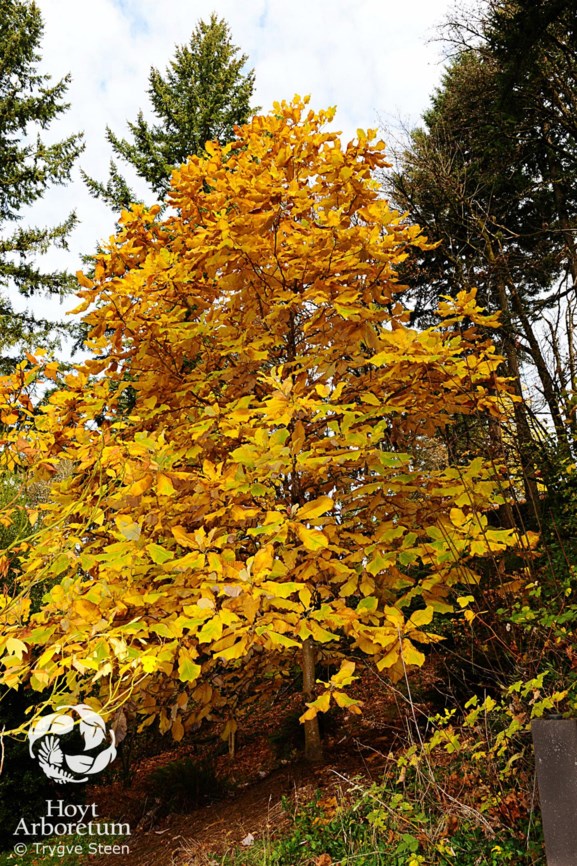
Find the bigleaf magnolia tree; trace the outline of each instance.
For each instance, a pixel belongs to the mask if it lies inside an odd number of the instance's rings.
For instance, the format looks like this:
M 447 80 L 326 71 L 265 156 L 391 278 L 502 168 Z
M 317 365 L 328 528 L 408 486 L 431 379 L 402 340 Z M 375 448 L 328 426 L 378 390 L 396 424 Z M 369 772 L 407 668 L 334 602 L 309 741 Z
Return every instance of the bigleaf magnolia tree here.
M 19 546 L 21 593 L 5 599 L 1 644 L 4 684 L 54 690 L 52 703 L 92 698 L 107 712 L 131 695 L 145 726 L 156 720 L 178 740 L 210 714 L 221 713 L 225 736 L 234 733 L 236 708 L 250 678 L 277 673 L 296 660 L 302 665 L 306 705 L 303 714 L 309 757 L 319 756 L 318 715 L 334 704 L 360 711 L 347 689 L 354 678 L 354 657 L 366 652 L 394 681 L 425 661 L 421 646 L 437 638 L 428 628 L 435 612 L 447 612 L 460 588 L 480 579 L 474 565 L 519 542 L 511 530 L 491 529 L 483 512 L 501 502 L 499 469 L 479 458 L 456 466 L 424 459 L 432 440 L 458 414 L 489 414 L 496 424 L 510 401 L 494 347 L 483 335 L 496 322 L 477 307 L 473 290 L 441 304 L 438 325 L 419 332 L 411 328 L 395 273 L 410 247 L 427 243 L 381 196 L 372 172 L 386 165 L 382 143 L 361 130 L 347 147 L 327 127 L 334 112 L 314 112 L 298 97 L 238 129 L 232 144 L 208 144 L 205 158 L 193 157 L 173 174 L 170 215 L 161 220 L 158 207 L 135 206 L 123 214 L 121 229 L 97 260 L 94 281 L 79 275 L 93 358 L 65 373 L 35 356 L 2 382 L 3 460 L 29 484 L 57 476 L 39 513 L 34 537 Z M 328 684 L 315 684 L 315 656 L 326 652 L 341 665 Z M 29 393 L 46 377 L 54 386 L 39 407 Z M 39 609 L 30 608 L 30 590 L 41 584 L 45 593 Z

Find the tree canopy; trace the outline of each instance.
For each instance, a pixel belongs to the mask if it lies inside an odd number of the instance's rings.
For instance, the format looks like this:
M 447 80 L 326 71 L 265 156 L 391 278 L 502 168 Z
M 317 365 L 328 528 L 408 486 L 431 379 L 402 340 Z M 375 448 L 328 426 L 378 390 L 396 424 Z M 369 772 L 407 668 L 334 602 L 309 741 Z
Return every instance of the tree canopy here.
M 355 707 L 345 689 L 354 677 L 354 653 L 366 653 L 394 681 L 425 660 L 419 646 L 438 639 L 428 628 L 435 612 L 451 611 L 456 595 L 481 579 L 478 564 L 520 542 L 514 531 L 492 528 L 483 512 L 504 501 L 499 467 L 480 457 L 451 466 L 445 457 L 427 459 L 427 445 L 459 414 L 489 415 L 496 424 L 511 410 L 509 387 L 497 372 L 502 359 L 482 332 L 498 323 L 478 307 L 473 290 L 440 304 L 438 322 L 421 332 L 410 326 L 396 273 L 412 247 L 427 248 L 427 240 L 383 199 L 373 173 L 385 165 L 384 144 L 362 130 L 346 147 L 325 127 L 335 112 L 311 110 L 297 97 L 243 126 L 232 144 L 208 143 L 205 158 L 193 157 L 174 174 L 169 198 L 172 214 L 161 221 L 158 207 L 135 206 L 122 215 L 120 230 L 97 259 L 93 281 L 80 274 L 82 304 L 94 356 L 65 374 L 35 358 L 2 383 L 1 419 L 9 429 L 1 459 L 28 484 L 67 465 L 39 510 L 41 522 L 31 546 L 20 545 L 21 593 L 5 602 L 5 624 L 0 641 L 5 683 L 14 686 L 29 678 L 33 689 L 53 688 L 69 697 L 94 693 L 106 708 L 133 694 L 144 726 L 157 719 L 178 740 L 210 712 L 222 712 L 231 732 L 245 684 L 265 670 L 272 688 L 289 658 L 300 658 L 313 683 L 302 720 L 311 722 L 332 703 Z M 341 661 L 341 669 L 318 697 L 314 692 L 314 655 L 322 651 Z M 27 393 L 43 376 L 59 385 L 37 409 Z M 40 609 L 30 613 L 29 591 L 41 583 L 46 591 Z

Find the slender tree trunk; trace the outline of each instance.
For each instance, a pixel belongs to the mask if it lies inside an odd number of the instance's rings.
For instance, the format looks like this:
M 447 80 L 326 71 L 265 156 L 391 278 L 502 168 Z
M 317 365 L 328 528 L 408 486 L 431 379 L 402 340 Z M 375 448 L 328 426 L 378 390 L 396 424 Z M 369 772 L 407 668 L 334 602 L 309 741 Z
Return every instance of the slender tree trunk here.
M 512 330 L 509 302 L 504 281 L 498 278 L 497 288 L 503 324 L 503 346 L 509 375 L 511 376 L 516 394 L 521 401 L 515 401 L 513 409 L 517 431 L 518 448 L 523 476 L 523 480 L 526 500 L 534 521 L 540 525 L 540 502 L 536 475 L 535 454 L 535 444 L 528 418 L 522 390 L 519 361 Z M 492 262 L 496 260 L 491 256 Z
M 491 459 L 494 465 L 506 465 L 507 461 L 503 442 L 500 422 L 490 417 L 488 421 L 489 445 Z M 516 527 L 516 524 L 512 507 L 507 498 L 510 495 L 508 491 L 504 491 L 505 497 L 505 502 L 499 506 L 498 513 L 500 524 L 505 528 L 511 529 Z
M 538 341 L 519 295 L 514 286 L 509 286 L 513 308 L 520 321 L 531 351 L 531 355 L 535 364 L 541 383 L 544 397 L 550 412 L 558 441 L 564 453 L 569 454 L 569 446 L 566 428 L 560 406 L 555 384 L 543 355 Z
M 577 430 L 577 421 L 573 399 L 577 392 L 577 366 L 575 354 L 574 333 L 574 313 L 571 300 L 569 300 L 567 305 L 566 316 L 566 328 L 568 347 L 568 357 L 570 384 L 568 391 L 566 413 L 574 439 L 576 438 Z
M 517 434 L 517 445 L 522 471 L 525 496 L 532 517 L 536 524 L 540 526 L 540 502 L 537 479 L 536 464 L 536 445 L 528 418 L 527 408 L 524 401 L 519 361 L 512 321 L 510 300 L 507 291 L 509 280 L 508 268 L 505 258 L 493 249 L 494 240 L 484 225 L 480 225 L 479 230 L 485 242 L 485 255 L 495 274 L 498 303 L 502 316 L 503 347 L 508 373 L 512 377 L 515 393 L 521 399 L 515 402 L 513 408 Z
M 571 300 L 569 300 L 567 305 L 566 316 L 566 327 L 568 346 L 568 357 L 570 380 L 570 391 L 573 395 L 577 390 L 577 367 L 575 354 L 574 337 L 574 314 Z
M 305 702 L 314 700 L 314 694 L 316 678 L 315 671 L 315 650 L 314 643 L 310 637 L 303 642 L 302 650 L 303 694 Z M 323 758 L 323 751 L 318 719 L 318 716 L 304 722 L 305 743 L 305 759 L 312 762 L 320 762 Z
M 514 381 L 515 391 L 521 402 L 514 402 L 514 414 L 517 431 L 518 449 L 521 463 L 526 501 L 535 522 L 540 524 L 540 503 L 536 473 L 535 444 L 528 418 L 521 386 L 519 368 L 516 350 L 510 344 L 506 349 L 507 362 L 510 373 Z

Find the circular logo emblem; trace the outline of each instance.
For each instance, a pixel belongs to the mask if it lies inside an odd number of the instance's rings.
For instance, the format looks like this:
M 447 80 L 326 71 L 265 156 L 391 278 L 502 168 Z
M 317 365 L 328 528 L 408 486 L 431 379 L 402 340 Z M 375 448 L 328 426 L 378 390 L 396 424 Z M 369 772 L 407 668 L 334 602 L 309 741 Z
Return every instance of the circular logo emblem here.
M 86 704 L 62 707 L 67 713 L 59 712 L 43 716 L 32 725 L 28 733 L 30 755 L 37 760 L 46 776 L 58 783 L 79 783 L 88 781 L 88 777 L 104 770 L 116 758 L 116 747 L 114 731 L 108 731 L 104 722 L 100 715 Z

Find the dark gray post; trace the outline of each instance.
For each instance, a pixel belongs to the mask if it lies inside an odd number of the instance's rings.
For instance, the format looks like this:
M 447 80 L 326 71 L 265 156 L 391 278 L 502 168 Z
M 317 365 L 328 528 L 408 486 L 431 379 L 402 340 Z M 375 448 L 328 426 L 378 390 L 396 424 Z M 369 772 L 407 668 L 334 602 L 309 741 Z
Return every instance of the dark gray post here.
M 531 727 L 535 752 L 537 776 L 544 832 L 547 866 L 577 866 L 577 719 L 533 719 Z

